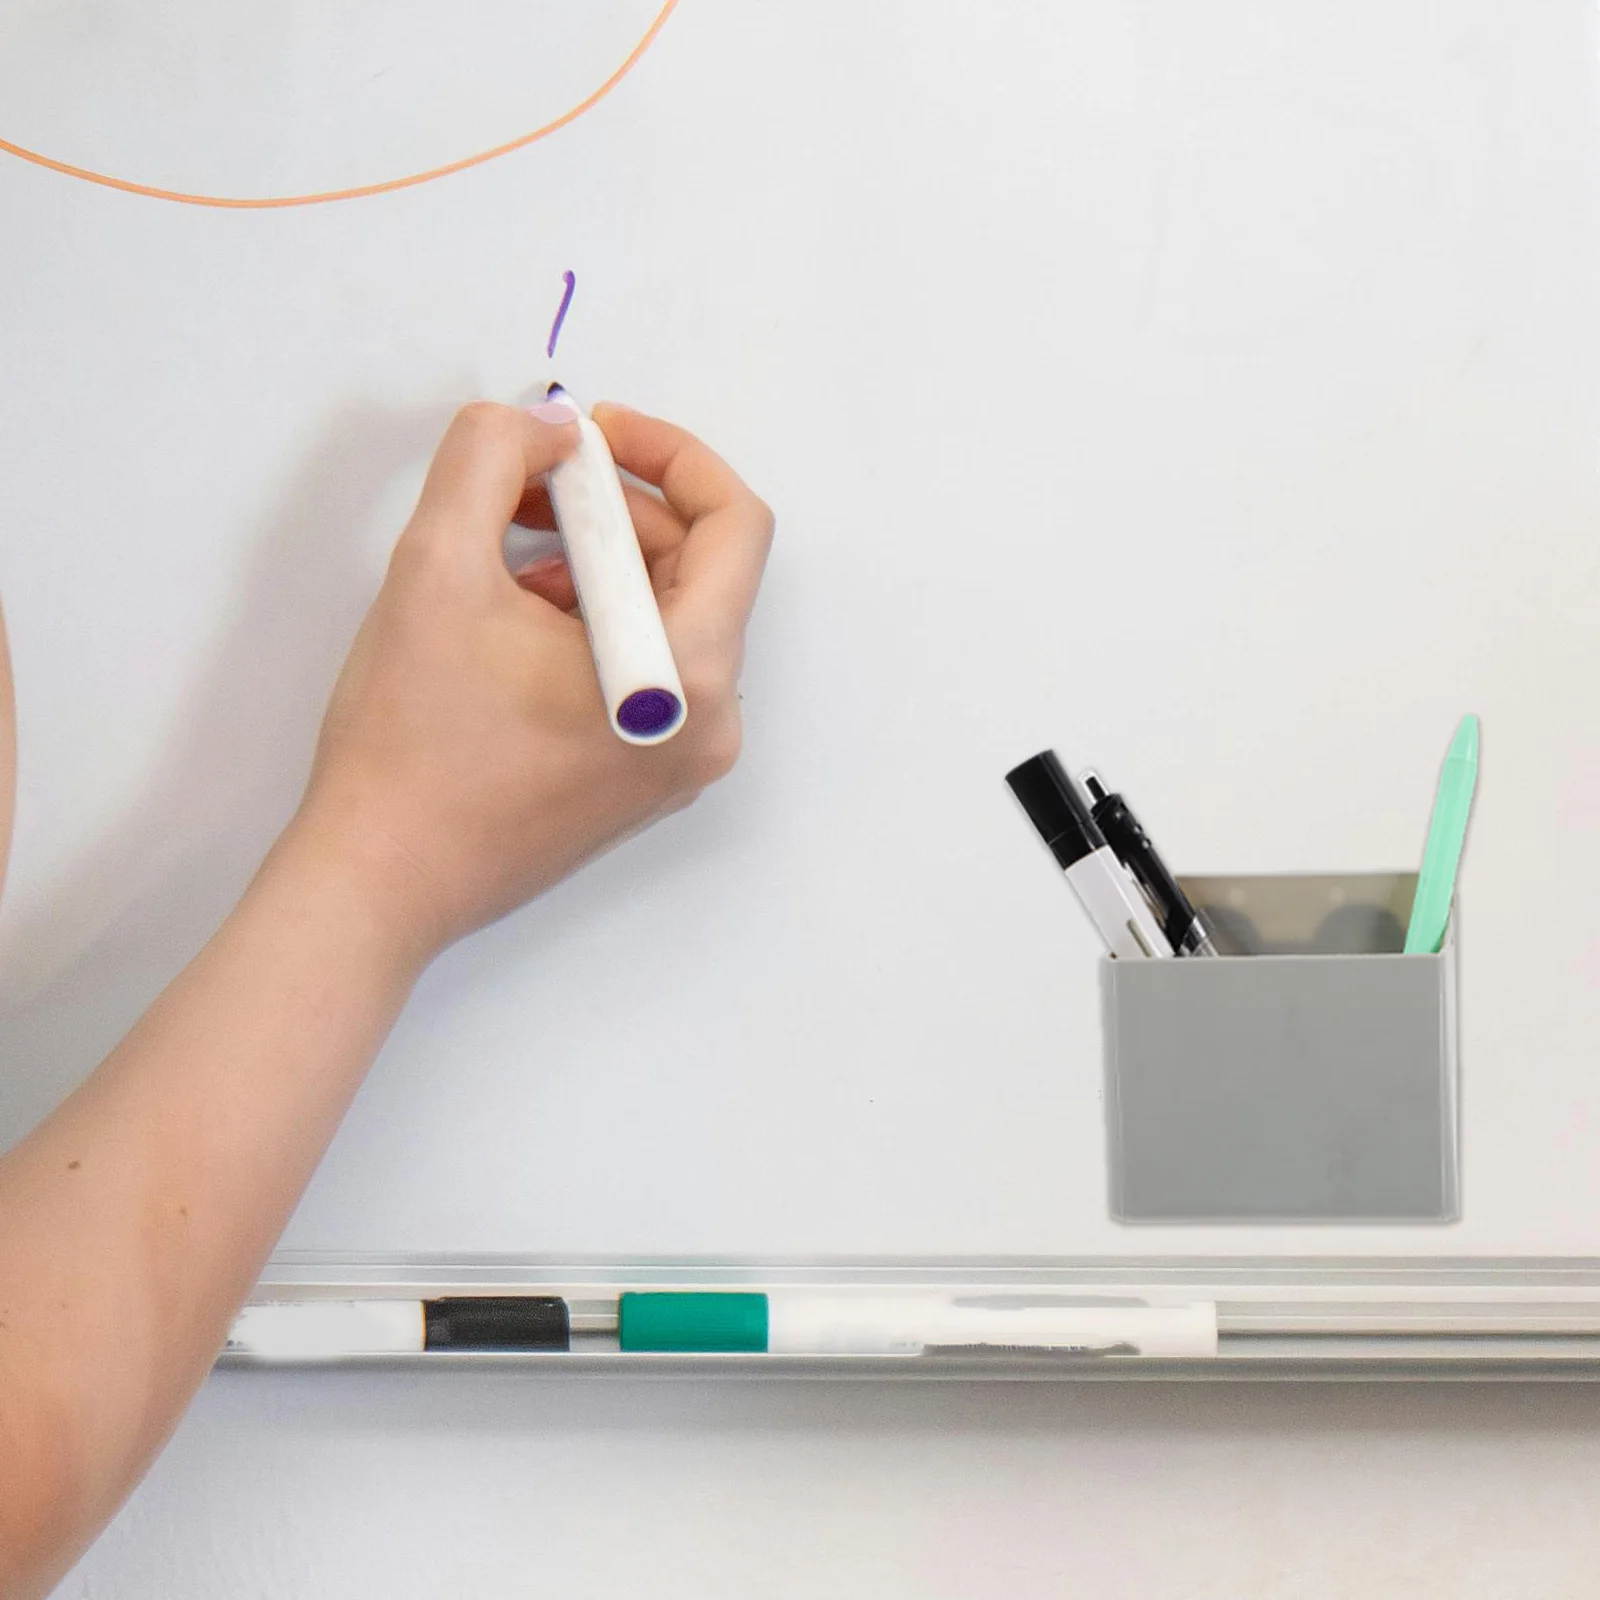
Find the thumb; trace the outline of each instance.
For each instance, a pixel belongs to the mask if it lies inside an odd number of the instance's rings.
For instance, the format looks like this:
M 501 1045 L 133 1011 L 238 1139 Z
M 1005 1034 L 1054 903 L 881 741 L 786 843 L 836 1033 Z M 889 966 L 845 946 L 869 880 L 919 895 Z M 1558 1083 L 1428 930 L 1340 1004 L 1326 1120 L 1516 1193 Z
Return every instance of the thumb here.
M 467 405 L 457 413 L 436 451 L 407 533 L 414 540 L 445 543 L 463 552 L 485 552 L 503 567 L 500 545 L 530 481 L 548 471 L 575 451 L 579 438 L 575 423 L 558 420 L 562 411 L 571 409 L 549 401 L 531 413 L 484 400 Z

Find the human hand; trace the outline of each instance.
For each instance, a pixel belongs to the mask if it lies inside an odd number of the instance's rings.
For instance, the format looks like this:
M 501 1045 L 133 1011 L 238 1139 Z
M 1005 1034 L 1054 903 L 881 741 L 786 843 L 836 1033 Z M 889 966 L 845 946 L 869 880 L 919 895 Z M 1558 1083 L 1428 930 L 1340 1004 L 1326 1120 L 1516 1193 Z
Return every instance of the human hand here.
M 613 842 L 680 807 L 732 767 L 742 740 L 737 686 L 746 630 L 771 540 L 772 513 L 717 456 L 682 429 L 617 406 L 594 411 L 618 464 L 660 492 L 627 484 L 627 497 L 688 700 L 683 731 L 657 747 L 628 746 L 610 729 L 566 564 L 557 557 L 513 578 L 501 553 L 508 524 L 552 525 L 542 475 L 576 448 L 576 431 L 548 404 L 530 414 L 482 401 L 459 412 L 438 449 L 415 512 L 397 545 L 383 586 L 359 633 L 328 708 L 308 789 L 285 843 L 310 850 L 320 869 L 342 871 L 374 893 L 379 915 L 396 920 L 424 957 L 535 896 Z

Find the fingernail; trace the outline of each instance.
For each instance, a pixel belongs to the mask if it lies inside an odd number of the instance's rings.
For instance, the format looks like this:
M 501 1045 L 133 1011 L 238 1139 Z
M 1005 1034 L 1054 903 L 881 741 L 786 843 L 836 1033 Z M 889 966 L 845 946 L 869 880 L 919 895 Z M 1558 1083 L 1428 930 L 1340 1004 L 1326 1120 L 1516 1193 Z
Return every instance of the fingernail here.
M 528 408 L 529 414 L 542 422 L 557 425 L 569 424 L 577 420 L 580 414 L 578 409 L 570 399 L 563 395 L 556 395 Z
M 559 578 L 566 564 L 561 557 L 552 557 L 537 561 L 517 571 L 514 575 L 515 584 L 527 591 L 537 593 L 551 582 Z
M 564 558 L 558 554 L 540 558 L 520 568 L 515 575 L 519 581 L 526 578 L 540 578 L 554 573 L 565 565 Z

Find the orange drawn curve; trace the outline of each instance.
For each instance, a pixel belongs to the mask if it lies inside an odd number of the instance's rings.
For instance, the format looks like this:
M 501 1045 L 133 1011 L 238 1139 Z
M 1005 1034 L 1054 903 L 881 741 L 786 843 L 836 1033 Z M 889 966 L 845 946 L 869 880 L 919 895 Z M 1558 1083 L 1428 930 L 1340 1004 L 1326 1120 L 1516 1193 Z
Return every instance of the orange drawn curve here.
M 376 183 L 316 193 L 268 197 L 233 197 L 189 193 L 147 185 L 70 164 L 0 138 L 0 150 L 37 166 L 107 188 L 174 203 L 225 209 L 260 210 L 315 205 L 375 196 L 420 185 L 481 165 L 533 144 L 577 120 L 615 89 L 647 52 L 679 1 L 665 0 L 659 12 L 621 65 L 584 99 L 553 120 L 513 140 L 431 169 Z

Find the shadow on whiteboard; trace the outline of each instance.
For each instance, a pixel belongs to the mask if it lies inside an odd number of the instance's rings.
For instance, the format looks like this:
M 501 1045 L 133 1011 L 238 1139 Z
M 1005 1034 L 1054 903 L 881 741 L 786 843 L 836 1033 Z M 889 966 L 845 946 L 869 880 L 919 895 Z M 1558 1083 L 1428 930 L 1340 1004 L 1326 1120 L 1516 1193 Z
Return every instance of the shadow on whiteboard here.
M 1600 1390 L 1588 1385 L 1288 1385 L 1237 1383 L 784 1382 L 724 1379 L 715 1382 L 529 1377 L 476 1372 L 386 1374 L 330 1369 L 294 1373 L 281 1369 L 213 1374 L 184 1429 L 189 1435 L 215 1430 L 234 1440 L 248 1432 L 271 1454 L 284 1453 L 279 1471 L 290 1478 L 310 1440 L 449 1441 L 465 1472 L 484 1465 L 481 1450 L 500 1439 L 517 1448 L 581 1448 L 604 1455 L 618 1440 L 660 1438 L 812 1440 L 899 1436 L 911 1443 L 949 1435 L 998 1438 L 1015 1447 L 1033 1438 L 1056 1450 L 1073 1435 L 1104 1434 L 1114 1440 L 1220 1429 L 1237 1442 L 1303 1432 L 1313 1445 L 1406 1429 L 1440 1440 L 1509 1424 L 1535 1438 L 1591 1433 L 1600 1421 Z M 193 1443 L 182 1434 L 168 1462 L 181 1462 Z
M 399 475 L 427 454 L 445 421 L 438 407 L 395 409 L 365 404 L 334 417 L 249 542 L 237 592 L 149 785 L 111 831 L 86 846 L 75 869 L 8 926 L 0 961 L 0 1146 L 18 1137 L 85 1076 L 212 932 L 239 894 L 298 799 L 329 690 L 382 574 L 363 531 Z

